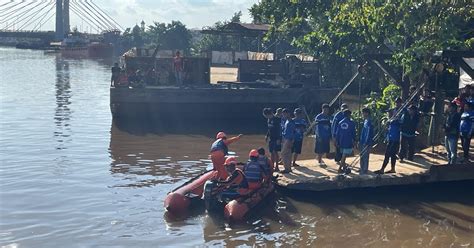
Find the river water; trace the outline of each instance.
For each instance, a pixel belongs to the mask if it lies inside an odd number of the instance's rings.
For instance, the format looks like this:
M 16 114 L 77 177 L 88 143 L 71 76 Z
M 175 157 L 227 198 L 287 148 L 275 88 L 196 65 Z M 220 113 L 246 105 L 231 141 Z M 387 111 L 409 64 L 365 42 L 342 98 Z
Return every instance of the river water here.
M 76 60 L 36 51 L 0 48 L 0 241 L 0 245 L 11 247 L 136 247 L 241 246 L 299 247 L 308 245 L 322 247 L 474 247 L 474 183 L 469 183 L 355 192 L 316 194 L 301 194 L 293 192 L 278 192 L 267 200 L 245 223 L 229 224 L 219 215 L 208 215 L 201 209 L 196 209 L 188 216 L 178 219 L 167 216 L 162 206 L 167 192 L 204 170 L 209 162 L 207 155 L 213 131 L 186 135 L 161 133 L 155 134 L 120 128 L 113 124 L 109 108 L 109 85 L 111 61 Z M 244 158 L 250 148 L 263 144 L 263 135 L 247 135 L 230 149 Z M 311 141 L 306 141 L 304 157 L 311 157 Z

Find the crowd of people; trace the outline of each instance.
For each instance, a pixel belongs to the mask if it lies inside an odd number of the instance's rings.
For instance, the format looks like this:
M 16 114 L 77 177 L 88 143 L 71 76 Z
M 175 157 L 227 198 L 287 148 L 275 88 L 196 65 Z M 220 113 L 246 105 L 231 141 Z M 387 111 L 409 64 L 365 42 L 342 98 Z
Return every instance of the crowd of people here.
M 301 151 L 306 130 L 314 127 L 315 141 L 314 150 L 318 164 L 323 168 L 327 167 L 323 159 L 324 155 L 330 153 L 330 142 L 334 142 L 335 150 L 334 159 L 339 166 L 338 173 L 352 173 L 346 162 L 346 158 L 354 153 L 354 148 L 358 147 L 360 154 L 360 167 L 359 174 L 363 175 L 369 173 L 369 158 L 374 142 L 375 133 L 371 117 L 371 111 L 368 107 L 361 110 L 363 122 L 357 136 L 355 122 L 347 104 L 343 103 L 334 115 L 330 115 L 330 108 L 329 104 L 323 104 L 320 113 L 314 117 L 314 121 L 309 127 L 305 117 L 303 109 L 297 108 L 292 112 L 286 108 L 279 108 L 274 111 L 270 108 L 263 108 L 263 114 L 267 121 L 267 133 L 265 137 L 270 155 L 270 159 L 266 156 L 264 148 L 252 149 L 249 154 L 249 159 L 240 170 L 236 157 L 228 157 L 228 146 L 240 139 L 242 135 L 228 138 L 224 132 L 219 132 L 211 147 L 210 155 L 219 185 L 223 188 L 222 194 L 229 198 L 234 198 L 248 193 L 260 188 L 264 183 L 271 180 L 273 172 L 290 173 L 293 167 L 298 167 L 297 160 Z M 418 98 L 414 98 L 408 103 L 404 103 L 400 97 L 395 100 L 395 106 L 387 111 L 388 119 L 385 137 L 386 143 L 385 156 L 380 169 L 375 171 L 376 174 L 395 173 L 397 158 L 402 162 L 409 160 L 413 162 L 420 120 L 423 115 L 429 116 L 433 100 L 430 92 L 426 91 Z M 447 155 L 449 164 L 456 164 L 458 139 L 461 138 L 464 160 L 468 162 L 471 139 L 474 133 L 474 88 L 468 87 L 461 95 L 449 103 L 444 126 Z M 281 162 L 284 167 L 283 171 L 278 168 Z M 390 161 L 391 170 L 385 171 Z
M 330 152 L 331 140 L 335 147 L 334 159 L 339 165 L 338 173 L 345 173 L 350 172 L 345 159 L 354 153 L 354 148 L 358 148 L 360 152 L 360 174 L 368 174 L 369 158 L 374 142 L 374 126 L 371 119 L 371 109 L 363 108 L 361 112 L 363 119 L 358 135 L 356 131 L 356 124 L 352 118 L 352 113 L 349 109 L 347 104 L 343 103 L 334 115 L 330 115 L 330 108 L 329 104 L 323 104 L 321 112 L 315 117 L 312 127 L 314 124 L 315 143 L 314 150 L 319 167 L 327 167 L 322 157 Z M 431 110 L 434 103 L 434 98 L 432 92 L 426 89 L 421 95 L 413 97 L 410 102 L 404 104 L 403 100 L 399 96 L 395 101 L 395 106 L 387 111 L 388 119 L 385 136 L 386 146 L 385 155 L 380 170 L 373 171 L 377 174 L 396 173 L 396 162 L 398 158 L 402 164 L 406 160 L 413 161 L 417 145 L 416 137 L 419 133 L 421 117 L 432 115 Z M 281 158 L 284 168 L 280 173 L 290 173 L 293 167 L 299 166 L 296 161 L 298 156 L 301 152 L 302 141 L 306 130 L 308 126 L 302 114 L 302 110 L 298 108 L 294 110 L 294 117 L 290 117 L 290 110 L 278 108 L 275 112 L 269 108 L 265 108 L 262 113 L 267 119 L 268 129 L 266 139 L 273 163 L 274 170 L 279 171 L 278 162 Z M 463 151 L 463 161 L 469 161 L 469 152 L 471 141 L 474 131 L 474 87 L 468 86 L 461 92 L 460 96 L 449 102 L 449 109 L 446 114 L 446 121 L 444 126 L 446 147 L 449 165 L 457 163 L 457 144 L 460 137 Z M 417 87 L 410 87 L 410 94 L 414 93 Z M 390 170 L 384 171 L 390 162 Z

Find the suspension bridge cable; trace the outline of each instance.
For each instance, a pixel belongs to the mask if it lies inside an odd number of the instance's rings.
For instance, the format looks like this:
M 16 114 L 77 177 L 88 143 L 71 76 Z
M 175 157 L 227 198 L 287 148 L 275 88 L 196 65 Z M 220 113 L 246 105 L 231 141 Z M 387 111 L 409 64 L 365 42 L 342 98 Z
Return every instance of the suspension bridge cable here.
M 21 29 L 20 30 L 25 28 L 32 24 L 33 22 L 37 20 L 38 19 L 34 19 L 38 14 L 39 13 L 41 12 L 46 8 L 50 6 L 49 3 L 46 3 L 46 5 L 42 7 L 39 11 L 36 11 L 38 12 L 29 18 L 31 19 L 29 19 L 21 26 L 17 29 Z
M 92 23 L 91 24 L 91 20 L 85 15 L 78 10 L 75 6 L 71 5 L 70 4 L 70 9 L 83 21 L 85 22 L 92 28 L 99 32 L 100 31 L 101 31 L 100 27 L 92 21 Z
M 70 6 L 79 18 L 87 24 L 96 31 L 99 32 L 103 31 L 103 27 L 100 26 L 91 19 L 91 17 L 90 17 L 81 10 L 74 5 L 70 5 Z
M 19 1 L 21 2 L 15 4 L 11 6 L 7 6 L 6 8 L 1 10 L 2 11 L 7 11 L 19 5 L 24 3 L 26 1 L 24 0 L 23 1 Z
M 45 12 L 45 14 L 44 14 L 40 17 L 38 21 L 35 25 L 32 30 L 35 31 L 37 30 L 37 26 L 38 28 L 38 29 L 43 25 L 40 23 L 44 22 L 42 21 L 45 20 L 46 16 L 48 16 L 49 13 L 55 8 L 56 4 L 54 1 L 50 9 Z M 55 14 L 54 11 L 53 14 Z
M 100 31 L 106 30 L 100 22 L 96 22 L 98 21 L 92 16 L 78 4 L 74 1 L 70 2 L 70 7 L 74 6 L 75 9 L 76 7 L 76 12 L 79 12 L 85 18 L 86 18 L 92 23 L 99 28 Z
M 5 18 L 7 18 L 11 16 L 12 15 L 17 13 L 17 11 L 21 11 L 24 8 L 35 3 L 35 1 L 32 1 L 32 2 L 25 4 L 27 5 L 21 6 L 20 6 L 17 8 L 13 9 L 10 11 L 6 13 L 3 13 L 0 17 Z M 23 2 L 20 2 L 20 4 L 23 4 Z M 15 6 L 19 6 L 18 5 L 19 4 L 15 5 Z
M 106 29 L 112 29 L 114 28 L 110 26 L 107 22 L 102 20 L 102 18 L 101 18 L 85 4 L 86 2 L 85 3 L 80 0 L 79 1 L 79 3 L 84 7 L 88 9 L 90 13 L 100 21 L 102 25 L 105 25 L 103 26 L 108 28 Z
M 78 3 L 77 7 L 78 7 L 83 11 L 90 17 L 99 25 L 100 25 L 102 30 L 106 30 L 109 28 L 106 26 L 91 13 L 84 7 L 80 1 L 78 1 Z
M 51 21 L 51 18 L 55 16 L 55 12 L 51 12 L 53 13 L 46 19 L 45 20 L 43 23 L 39 23 L 38 29 L 37 27 L 34 31 L 39 31 L 42 26 L 43 25 L 49 21 L 50 19 Z
M 42 0 L 40 3 L 28 9 L 25 9 L 23 12 L 19 13 L 15 16 L 10 18 L 11 20 L 15 20 L 9 25 L 7 25 L 7 28 L 10 28 L 14 26 L 15 24 L 19 25 L 28 18 L 33 15 L 35 15 L 44 8 L 44 7 L 36 11 L 32 11 L 36 8 L 45 3 L 44 0 Z M 45 6 L 49 6 L 47 4 L 47 2 Z M 24 19 L 23 17 L 26 15 L 26 16 Z M 22 28 L 17 28 L 18 30 Z M 23 19 L 20 19 L 21 18 Z
M 6 25 L 10 28 L 14 25 L 20 26 L 23 21 L 27 18 L 41 10 L 41 9 L 34 11 L 33 10 L 43 4 L 44 4 L 44 0 L 42 0 L 40 3 L 28 9 L 23 10 L 22 12 L 18 13 L 17 12 L 15 16 L 9 18 L 9 20 L 10 20 L 14 21 L 10 24 L 12 25 Z M 22 17 L 27 16 L 24 18 Z M 25 5 L 24 9 L 26 7 Z
M 112 29 L 118 29 L 118 27 L 112 22 L 107 18 L 98 10 L 90 3 L 86 0 L 85 0 L 86 4 L 87 4 L 94 10 L 109 24 Z
M 0 8 L 5 6 L 14 2 L 15 1 L 11 0 L 8 2 L 0 5 Z M 0 11 L 3 11 L 1 8 Z
M 104 14 L 112 21 L 121 29 L 119 30 L 124 30 L 124 28 L 111 17 L 103 10 L 91 0 L 91 3 L 95 6 Z

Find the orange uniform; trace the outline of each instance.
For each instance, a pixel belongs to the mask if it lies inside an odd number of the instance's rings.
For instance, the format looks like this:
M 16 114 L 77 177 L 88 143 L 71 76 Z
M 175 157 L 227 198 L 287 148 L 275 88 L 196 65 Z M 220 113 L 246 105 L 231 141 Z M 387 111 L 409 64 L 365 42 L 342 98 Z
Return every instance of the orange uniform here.
M 225 169 L 224 166 L 225 161 L 225 157 L 228 153 L 228 145 L 240 139 L 240 137 L 239 136 L 226 139 L 226 137 L 225 136 L 221 137 L 218 136 L 217 140 L 212 144 L 210 154 L 211 160 L 213 164 L 213 169 L 217 171 L 218 173 L 217 175 L 219 179 L 223 180 L 227 178 L 228 174 Z

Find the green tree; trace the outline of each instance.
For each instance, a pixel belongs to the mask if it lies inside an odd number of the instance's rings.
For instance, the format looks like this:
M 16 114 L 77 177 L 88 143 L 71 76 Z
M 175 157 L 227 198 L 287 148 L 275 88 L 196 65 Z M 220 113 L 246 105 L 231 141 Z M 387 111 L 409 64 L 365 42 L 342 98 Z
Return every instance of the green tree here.
M 336 71 L 332 68 L 340 68 L 340 71 L 346 71 L 349 63 L 352 59 L 363 60 L 364 54 L 391 53 L 390 64 L 403 72 L 404 80 L 398 83 L 406 97 L 410 81 L 418 77 L 423 70 L 430 68 L 431 55 L 440 50 L 451 49 L 473 49 L 473 22 L 474 10 L 472 1 L 452 1 L 448 0 L 436 1 L 365 1 L 349 0 L 341 1 L 281 0 L 263 0 L 251 7 L 250 11 L 255 22 L 266 21 L 273 25 L 269 36 L 287 40 L 304 51 L 314 53 L 321 59 L 323 68 Z M 325 75 L 332 75 L 326 69 Z
M 149 26 L 146 31 L 147 43 L 150 45 L 158 45 L 160 49 L 169 50 L 179 49 L 181 50 L 188 51 L 190 48 L 191 38 L 191 32 L 187 29 L 185 25 L 179 21 L 173 21 L 167 24 L 163 23 L 154 22 L 154 24 Z

